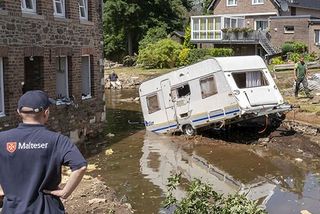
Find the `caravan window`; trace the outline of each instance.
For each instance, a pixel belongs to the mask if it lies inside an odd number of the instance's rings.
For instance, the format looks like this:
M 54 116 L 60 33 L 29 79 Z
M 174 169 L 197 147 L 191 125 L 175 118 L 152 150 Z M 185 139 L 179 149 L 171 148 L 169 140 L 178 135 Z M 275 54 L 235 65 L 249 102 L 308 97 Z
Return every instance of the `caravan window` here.
M 242 89 L 243 88 L 250 88 L 264 86 L 270 85 L 269 84 L 262 71 L 248 71 L 250 72 L 232 73 L 232 75 L 236 83 L 238 88 Z
M 172 95 L 173 99 L 178 98 L 184 97 L 185 96 L 190 95 L 190 86 L 188 84 L 184 84 L 186 85 L 183 85 L 179 87 L 172 90 Z
M 200 85 L 201 89 L 202 99 L 203 99 L 218 93 L 215 80 L 213 76 L 211 76 L 200 80 Z
M 158 97 L 155 93 L 155 95 L 148 96 L 146 99 L 147 101 L 147 105 L 149 114 L 151 114 L 161 109 L 159 105 L 158 98 Z

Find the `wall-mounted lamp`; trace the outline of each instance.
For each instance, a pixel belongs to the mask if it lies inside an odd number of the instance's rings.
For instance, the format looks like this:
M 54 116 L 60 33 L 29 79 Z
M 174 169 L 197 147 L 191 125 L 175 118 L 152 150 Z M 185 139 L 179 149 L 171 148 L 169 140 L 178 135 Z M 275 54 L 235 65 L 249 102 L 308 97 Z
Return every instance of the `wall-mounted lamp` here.
M 30 61 L 34 61 L 34 60 L 33 56 L 30 56 L 29 59 Z

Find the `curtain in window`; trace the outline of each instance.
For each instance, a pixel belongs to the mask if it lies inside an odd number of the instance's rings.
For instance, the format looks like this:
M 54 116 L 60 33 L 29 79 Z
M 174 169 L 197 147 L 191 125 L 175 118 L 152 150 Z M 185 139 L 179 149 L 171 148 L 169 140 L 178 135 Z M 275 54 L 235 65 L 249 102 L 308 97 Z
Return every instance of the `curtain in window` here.
M 253 71 L 255 72 L 247 72 L 246 75 L 246 86 L 247 88 L 252 87 L 257 87 L 262 85 L 261 78 L 261 73 L 257 71 Z

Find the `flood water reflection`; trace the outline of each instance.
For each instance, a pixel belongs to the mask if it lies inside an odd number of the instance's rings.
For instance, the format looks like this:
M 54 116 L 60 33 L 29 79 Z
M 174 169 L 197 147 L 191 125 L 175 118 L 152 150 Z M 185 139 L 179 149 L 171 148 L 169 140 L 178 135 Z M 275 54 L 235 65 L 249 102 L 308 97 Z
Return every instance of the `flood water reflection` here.
M 271 213 L 291 214 L 298 213 L 302 210 L 307 210 L 313 213 L 320 213 L 320 180 L 319 169 L 309 169 L 302 164 L 295 162 L 293 157 L 286 157 L 275 151 L 268 150 L 263 147 L 250 145 L 220 143 L 201 145 L 196 145 L 185 142 L 185 138 L 181 136 L 158 135 L 145 131 L 141 122 L 142 116 L 137 102 L 128 102 L 127 98 L 138 96 L 135 91 L 107 91 L 107 116 L 108 126 L 105 133 L 114 133 L 115 137 L 106 137 L 107 146 L 100 150 L 102 151 L 88 160 L 92 163 L 96 163 L 101 170 L 93 172 L 96 176 L 100 175 L 110 187 L 114 188 L 121 199 L 130 203 L 138 214 L 163 213 L 171 213 L 161 207 L 161 201 L 163 201 L 168 177 L 174 172 L 181 172 L 183 177 L 188 180 L 198 178 L 212 185 L 217 192 L 227 194 L 239 191 L 247 193 L 250 199 L 258 200 Z M 105 155 L 104 149 L 111 149 L 115 152 L 110 156 Z M 176 193 L 177 197 L 181 197 L 185 194 L 181 188 Z

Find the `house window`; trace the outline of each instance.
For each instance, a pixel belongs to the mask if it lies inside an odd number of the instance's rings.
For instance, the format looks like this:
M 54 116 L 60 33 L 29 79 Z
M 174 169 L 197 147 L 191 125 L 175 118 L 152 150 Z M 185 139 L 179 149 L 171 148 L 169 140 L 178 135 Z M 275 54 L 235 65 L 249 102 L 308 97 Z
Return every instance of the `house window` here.
M 218 93 L 215 80 L 213 76 L 211 76 L 200 80 L 200 85 L 201 89 L 202 99 L 203 99 Z
M 88 0 L 79 0 L 79 7 L 80 19 L 88 20 Z
M 320 46 L 320 30 L 315 30 L 315 44 L 319 46 Z
M 268 21 L 266 20 L 256 20 L 255 23 L 255 30 L 266 30 L 268 27 Z
M 3 79 L 3 60 L 0 56 L 0 116 L 4 116 L 4 94 Z
M 54 15 L 57 16 L 61 17 L 65 17 L 65 0 L 53 0 L 54 8 Z
M 36 0 L 21 0 L 21 7 L 23 12 L 36 13 Z
M 227 6 L 237 6 L 237 0 L 227 0 Z
M 151 114 L 160 110 L 162 108 L 160 108 L 157 94 L 149 96 L 145 99 L 147 100 L 147 105 L 149 114 Z
M 67 57 L 65 56 L 60 56 L 56 58 L 56 96 L 58 99 L 69 98 L 68 81 L 68 64 Z
M 294 32 L 294 26 L 284 26 L 284 33 L 291 34 L 295 33 Z
M 246 72 L 240 72 L 232 73 L 233 78 L 236 84 L 239 89 L 249 88 L 265 86 L 269 85 L 267 80 L 264 75 L 262 71 L 250 71 Z
M 82 99 L 88 99 L 92 97 L 91 88 L 91 70 L 90 61 L 90 57 L 89 55 L 87 56 L 82 56 L 81 68 L 81 72 L 82 90 Z
M 258 4 L 264 4 L 264 0 L 252 0 L 252 3 L 253 5 Z

